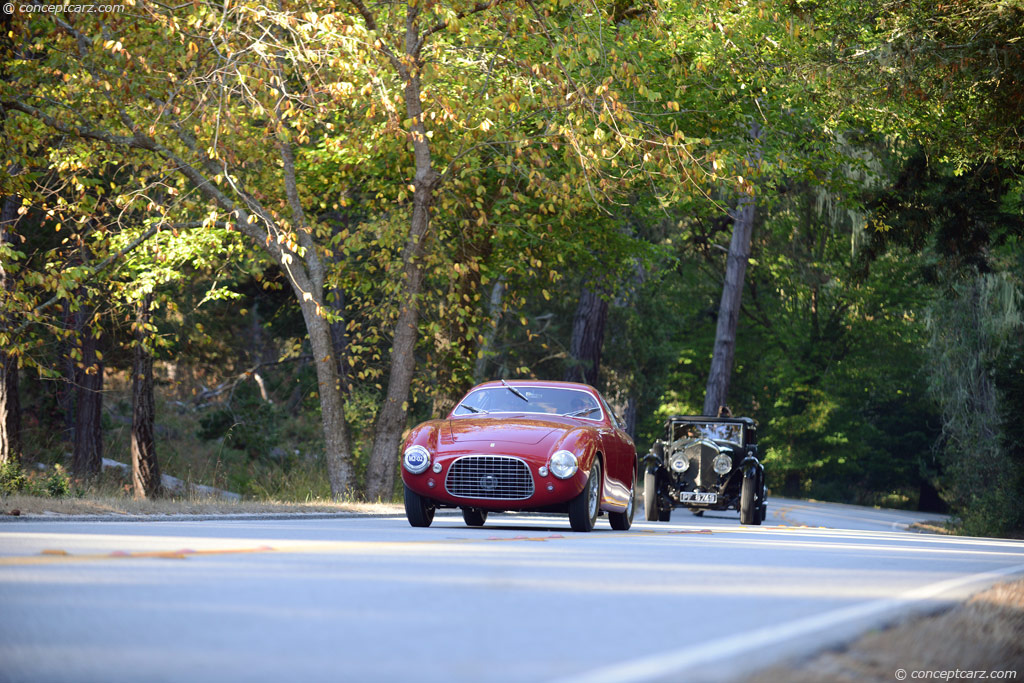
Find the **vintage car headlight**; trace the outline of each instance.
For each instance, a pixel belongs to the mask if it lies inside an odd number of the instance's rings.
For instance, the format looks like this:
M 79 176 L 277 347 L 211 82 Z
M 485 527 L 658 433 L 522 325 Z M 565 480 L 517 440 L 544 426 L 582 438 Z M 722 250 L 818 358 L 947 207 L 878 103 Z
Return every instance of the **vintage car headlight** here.
M 550 459 L 548 466 L 550 473 L 561 479 L 566 479 L 574 475 L 578 469 L 578 461 L 575 455 L 569 451 L 561 450 L 553 454 Z
M 689 462 L 687 458 L 683 456 L 678 456 L 672 460 L 670 466 L 673 471 L 678 473 L 682 473 L 686 471 L 689 467 Z
M 418 445 L 413 445 L 404 451 L 403 464 L 406 470 L 414 474 L 419 474 L 425 471 L 430 465 L 430 456 L 429 452 L 425 447 Z
M 730 455 L 724 453 L 715 457 L 713 461 L 713 469 L 718 475 L 723 475 L 729 472 L 732 468 L 732 459 Z

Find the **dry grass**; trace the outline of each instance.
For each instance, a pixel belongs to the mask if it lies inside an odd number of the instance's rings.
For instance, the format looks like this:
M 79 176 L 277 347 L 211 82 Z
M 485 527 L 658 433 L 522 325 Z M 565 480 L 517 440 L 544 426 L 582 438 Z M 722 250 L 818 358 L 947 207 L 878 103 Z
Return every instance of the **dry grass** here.
M 955 534 L 955 528 L 948 525 L 944 525 L 928 522 L 916 522 L 908 526 L 910 531 L 925 533 L 931 533 L 943 535 L 951 535 Z
M 304 503 L 289 503 L 270 501 L 227 501 L 208 498 L 138 500 L 123 497 L 51 498 L 22 495 L 12 495 L 0 498 L 0 515 L 12 516 L 53 515 L 115 515 L 119 516 L 174 515 L 330 513 L 393 515 L 404 514 L 404 509 L 399 505 L 392 504 L 321 500 Z
M 750 679 L 753 683 L 818 683 L 824 681 L 835 683 L 893 683 L 898 668 L 908 672 L 925 671 L 963 672 L 984 671 L 1016 671 L 1018 680 L 1024 679 L 1024 580 L 999 584 L 945 613 L 913 620 L 895 627 L 866 635 L 843 651 L 825 653 L 810 660 L 768 670 Z

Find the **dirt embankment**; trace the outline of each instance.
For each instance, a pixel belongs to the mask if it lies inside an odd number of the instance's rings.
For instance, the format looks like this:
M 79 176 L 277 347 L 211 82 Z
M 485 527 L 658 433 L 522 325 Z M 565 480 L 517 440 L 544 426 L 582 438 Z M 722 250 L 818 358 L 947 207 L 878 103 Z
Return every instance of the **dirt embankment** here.
M 897 681 L 1024 680 L 1024 580 L 999 584 L 975 596 L 963 604 L 941 614 L 915 619 L 897 626 L 865 635 L 843 651 L 823 653 L 809 660 L 767 670 L 750 679 L 754 683 L 890 683 Z

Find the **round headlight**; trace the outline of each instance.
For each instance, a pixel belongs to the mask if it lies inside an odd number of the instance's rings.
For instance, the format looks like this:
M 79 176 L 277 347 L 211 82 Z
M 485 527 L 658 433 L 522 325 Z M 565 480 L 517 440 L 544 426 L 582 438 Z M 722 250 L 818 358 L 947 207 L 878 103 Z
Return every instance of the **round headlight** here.
M 732 459 L 730 455 L 724 453 L 715 457 L 713 461 L 713 468 L 716 473 L 720 475 L 723 475 L 729 472 L 732 468 Z
M 565 450 L 560 450 L 553 454 L 550 459 L 548 468 L 553 475 L 561 479 L 567 479 L 576 473 L 578 469 L 578 460 L 574 454 Z
M 418 445 L 413 445 L 406 450 L 403 457 L 403 464 L 406 470 L 414 474 L 419 474 L 425 471 L 430 465 L 430 455 L 425 447 Z
M 670 464 L 672 470 L 678 473 L 683 473 L 688 469 L 689 465 L 689 460 L 682 456 L 679 456 L 672 460 L 671 465 Z

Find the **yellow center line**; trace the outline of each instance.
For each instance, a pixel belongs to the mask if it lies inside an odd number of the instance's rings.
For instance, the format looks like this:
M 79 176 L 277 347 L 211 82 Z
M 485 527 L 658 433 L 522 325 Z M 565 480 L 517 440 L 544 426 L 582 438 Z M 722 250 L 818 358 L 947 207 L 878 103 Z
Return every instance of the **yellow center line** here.
M 59 549 L 44 549 L 39 555 L 29 556 L 0 557 L 0 566 L 15 566 L 57 564 L 63 563 L 129 559 L 185 559 L 190 556 L 197 555 L 213 555 L 246 554 L 276 552 L 276 549 L 269 546 L 261 546 L 254 548 L 219 549 L 196 550 L 186 549 L 167 551 L 128 552 L 120 551 L 102 553 L 75 555 Z
M 267 545 L 239 548 L 187 549 L 131 552 L 127 551 L 117 551 L 102 553 L 73 554 L 61 549 L 44 549 L 37 555 L 0 557 L 0 567 L 41 565 L 128 559 L 187 559 L 193 556 L 205 556 L 243 554 L 283 553 L 294 554 L 309 553 L 374 551 L 387 553 L 402 552 L 412 546 L 428 546 L 503 543 L 514 542 L 546 542 L 571 538 L 560 533 L 537 536 L 520 535 L 509 537 L 491 536 L 484 538 L 431 538 L 407 541 L 328 541 L 312 544 L 283 545 L 275 547 Z M 674 535 L 711 535 L 744 533 L 755 530 L 748 528 L 729 528 L 711 529 L 691 529 L 639 530 L 617 533 L 614 537 L 646 537 Z M 775 526 L 762 526 L 757 531 L 791 531 L 797 527 Z

